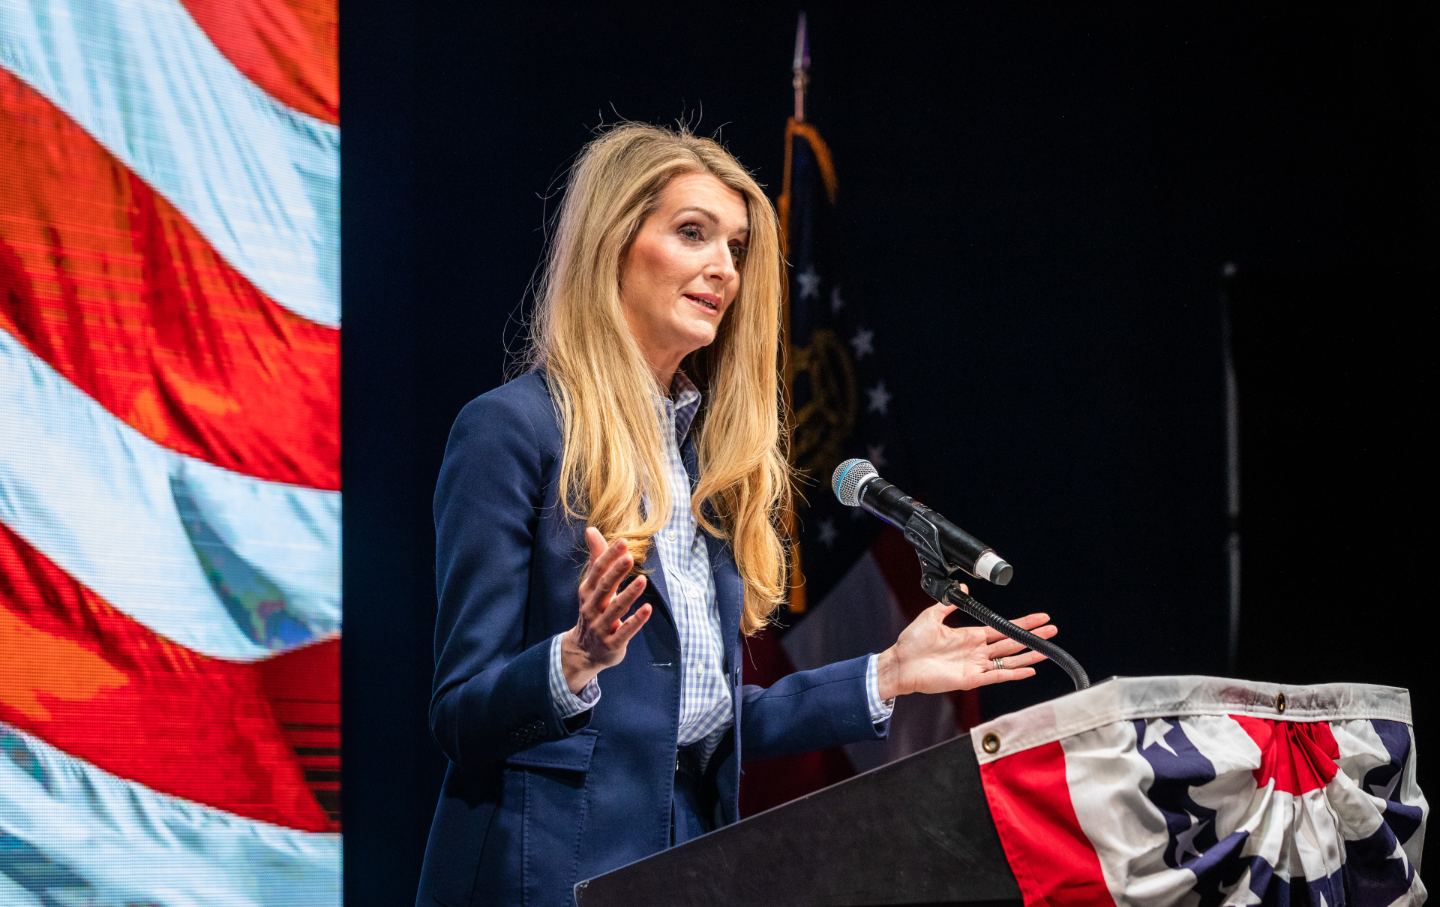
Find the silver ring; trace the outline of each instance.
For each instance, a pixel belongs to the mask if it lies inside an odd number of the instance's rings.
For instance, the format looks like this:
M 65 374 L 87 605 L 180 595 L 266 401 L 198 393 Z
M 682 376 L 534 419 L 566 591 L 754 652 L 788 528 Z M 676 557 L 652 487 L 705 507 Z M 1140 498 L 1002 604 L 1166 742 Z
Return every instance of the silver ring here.
M 1004 670 L 1004 656 L 998 657 L 992 659 L 992 663 L 995 670 Z

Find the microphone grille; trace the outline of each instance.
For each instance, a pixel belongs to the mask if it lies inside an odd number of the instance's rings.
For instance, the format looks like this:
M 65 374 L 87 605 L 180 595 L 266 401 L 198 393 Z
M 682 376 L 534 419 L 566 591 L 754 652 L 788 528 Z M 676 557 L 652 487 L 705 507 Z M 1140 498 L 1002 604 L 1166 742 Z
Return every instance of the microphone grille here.
M 847 506 L 855 507 L 859 505 L 859 490 L 864 481 L 878 474 L 875 468 L 868 460 L 853 458 L 846 460 L 837 466 L 832 477 L 832 488 L 839 501 Z

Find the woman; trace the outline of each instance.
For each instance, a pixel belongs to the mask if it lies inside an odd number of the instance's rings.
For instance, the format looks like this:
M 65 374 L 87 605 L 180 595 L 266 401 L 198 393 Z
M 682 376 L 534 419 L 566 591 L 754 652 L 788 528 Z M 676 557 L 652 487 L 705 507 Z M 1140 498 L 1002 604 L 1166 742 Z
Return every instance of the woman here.
M 939 692 L 1031 676 L 1039 655 L 984 629 L 943 627 L 950 606 L 928 608 L 886 652 L 791 675 L 768 689 L 740 685 L 742 637 L 763 628 L 785 589 L 785 551 L 775 520 L 790 499 L 776 368 L 782 271 L 775 211 L 749 174 L 719 144 L 687 134 L 634 124 L 611 129 L 588 145 L 573 168 L 539 290 L 529 373 L 467 404 L 452 430 L 436 491 L 438 595 L 437 665 L 430 724 L 450 763 L 428 845 L 419 898 L 421 904 L 570 904 L 573 884 L 736 819 L 740 758 L 759 758 L 885 736 L 893 698 L 912 692 Z M 1056 632 L 1039 613 L 1016 622 L 1046 638 Z

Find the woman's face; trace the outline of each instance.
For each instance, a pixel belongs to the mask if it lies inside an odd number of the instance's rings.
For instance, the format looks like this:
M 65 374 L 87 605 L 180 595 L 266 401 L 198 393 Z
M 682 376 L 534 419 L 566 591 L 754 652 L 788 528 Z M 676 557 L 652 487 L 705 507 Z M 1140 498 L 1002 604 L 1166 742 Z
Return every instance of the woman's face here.
M 642 223 L 620 264 L 620 301 L 631 332 L 659 380 L 666 383 L 685 355 L 713 343 L 722 319 L 739 290 L 739 271 L 748 237 L 748 216 L 743 196 L 707 173 L 690 173 L 673 177 L 660 193 L 657 208 Z

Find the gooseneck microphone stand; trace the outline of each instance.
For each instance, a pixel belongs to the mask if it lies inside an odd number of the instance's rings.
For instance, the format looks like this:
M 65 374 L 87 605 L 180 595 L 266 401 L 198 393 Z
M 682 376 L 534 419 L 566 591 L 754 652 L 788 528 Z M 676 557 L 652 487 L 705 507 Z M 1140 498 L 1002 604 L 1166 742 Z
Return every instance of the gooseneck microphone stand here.
M 1018 626 L 991 610 L 961 589 L 960 577 L 965 571 L 946 564 L 939 544 L 939 529 L 917 512 L 904 526 L 904 535 L 917 552 L 922 569 L 921 584 L 927 594 L 936 600 L 956 605 L 958 609 L 1009 638 L 1043 654 L 1066 672 L 1078 691 L 1091 686 L 1088 676 L 1078 661 L 1061 647 Z

